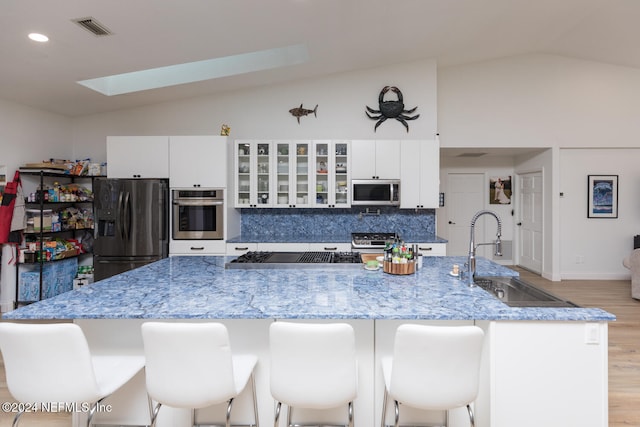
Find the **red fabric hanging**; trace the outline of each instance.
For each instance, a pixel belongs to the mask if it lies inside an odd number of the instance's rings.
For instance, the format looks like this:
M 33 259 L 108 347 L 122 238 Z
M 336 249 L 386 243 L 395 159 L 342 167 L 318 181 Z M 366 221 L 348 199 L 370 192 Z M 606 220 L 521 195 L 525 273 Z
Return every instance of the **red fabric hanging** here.
M 16 171 L 12 182 L 7 183 L 2 199 L 2 203 L 0 205 L 0 243 L 18 243 L 10 241 L 11 225 L 18 192 L 18 187 L 21 185 L 20 180 L 19 171 Z

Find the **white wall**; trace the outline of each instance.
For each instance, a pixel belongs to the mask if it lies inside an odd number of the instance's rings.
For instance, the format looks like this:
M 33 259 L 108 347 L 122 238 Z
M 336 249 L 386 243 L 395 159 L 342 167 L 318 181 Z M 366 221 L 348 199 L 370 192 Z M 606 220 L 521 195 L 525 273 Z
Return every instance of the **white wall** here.
M 442 147 L 613 147 L 636 147 L 640 132 L 640 122 L 637 118 L 640 107 L 640 70 L 550 55 L 524 55 L 479 63 L 438 69 L 438 127 Z
M 560 199 L 560 250 L 563 255 L 560 260 L 563 279 L 592 279 L 616 277 L 625 279 L 628 275 L 628 270 L 622 266 L 622 260 L 633 248 L 633 236 L 640 233 L 640 148 L 634 149 L 560 149 L 560 191 L 564 194 Z M 587 218 L 587 175 L 619 175 L 619 199 L 617 219 Z
M 7 166 L 8 179 L 11 180 L 16 169 L 25 163 L 37 162 L 54 158 L 70 159 L 73 153 L 71 141 L 71 122 L 69 118 L 35 109 L 0 99 L 0 164 Z
M 62 116 L 49 113 L 4 100 L 0 100 L 0 164 L 7 166 L 7 179 L 12 180 L 15 172 L 22 164 L 57 158 L 67 159 L 72 157 L 71 132 L 70 119 Z M 0 270 L 0 311 L 4 312 L 12 309 L 15 296 L 16 269 L 12 261 L 13 248 L 8 245 L 2 245 L 2 266 Z
M 169 135 L 219 134 L 223 122 L 231 127 L 231 139 L 343 138 L 348 139 L 399 138 L 432 139 L 436 132 L 437 115 L 436 102 L 436 64 L 433 59 L 352 73 L 338 74 L 321 79 L 301 81 L 225 94 L 156 105 L 142 108 L 78 118 L 73 121 L 73 139 L 76 156 L 81 157 L 89 156 L 99 161 L 106 159 L 104 142 L 107 135 Z M 378 94 L 384 85 L 395 85 L 402 90 L 406 108 L 418 107 L 419 119 L 409 122 L 409 134 L 398 121 L 388 120 L 374 133 L 374 121 L 365 116 L 365 105 L 378 109 Z M 299 107 L 302 102 L 307 109 L 313 109 L 318 104 L 317 118 L 312 116 L 302 117 L 299 124 L 289 112 L 290 108 Z M 396 100 L 388 93 L 384 100 Z
M 632 249 L 631 237 L 640 232 L 640 195 L 633 191 L 640 175 L 631 164 L 637 163 L 637 151 L 619 149 L 637 147 L 640 135 L 640 70 L 549 55 L 524 55 L 479 63 L 438 69 L 438 129 L 442 147 L 550 147 L 551 159 L 545 158 L 545 191 L 552 193 L 545 195 L 545 219 L 552 218 L 552 224 L 545 222 L 545 274 L 555 278 L 625 278 L 630 276 L 621 265 L 622 257 Z M 621 187 L 631 191 L 621 200 L 636 208 L 634 212 L 628 211 L 615 220 L 586 220 L 586 183 L 588 174 L 621 172 Z M 559 192 L 570 181 L 577 186 L 560 203 Z M 575 264 L 576 255 L 584 255 L 584 264 Z M 589 148 L 578 151 L 559 150 L 566 148 Z M 579 152 L 583 158 L 576 158 Z

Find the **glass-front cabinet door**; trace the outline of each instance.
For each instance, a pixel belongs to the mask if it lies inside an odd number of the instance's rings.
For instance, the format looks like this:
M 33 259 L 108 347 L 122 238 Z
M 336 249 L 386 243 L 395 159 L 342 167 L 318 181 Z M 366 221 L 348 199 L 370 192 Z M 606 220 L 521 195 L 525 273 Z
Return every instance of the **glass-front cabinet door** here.
M 236 163 L 235 167 L 236 175 L 236 207 L 269 207 L 273 204 L 271 174 L 272 170 L 271 151 L 271 141 L 236 141 L 235 145 Z
M 293 160 L 294 171 L 293 176 L 294 178 L 291 183 L 292 191 L 292 204 L 296 207 L 305 207 L 310 206 L 311 200 L 310 188 L 311 182 L 310 172 L 311 145 L 310 141 L 298 141 L 294 143 L 295 149 Z
M 329 173 L 331 156 L 330 155 L 331 141 L 314 141 L 314 176 L 315 194 L 314 205 L 317 207 L 329 207 L 330 201 L 329 195 L 330 195 L 332 191 L 330 187 L 330 175 Z
M 290 184 L 292 177 L 291 146 L 290 141 L 279 141 L 275 142 L 276 156 L 276 178 L 275 182 L 276 188 L 276 199 L 275 201 L 278 206 L 291 206 L 290 188 Z
M 350 200 L 348 191 L 349 175 L 349 145 L 348 141 L 314 141 L 314 149 L 313 166 L 315 167 L 313 188 L 315 192 L 313 199 L 315 207 L 350 207 Z
M 333 181 L 334 183 L 332 197 L 332 205 L 335 207 L 350 207 L 351 204 L 349 195 L 350 179 L 350 146 L 349 141 L 333 141 L 333 146 L 331 152 L 334 157 L 332 162 L 333 168 Z
M 257 142 L 257 160 L 256 164 L 257 178 L 257 203 L 258 207 L 267 207 L 273 204 L 271 178 L 271 142 Z
M 350 179 L 349 170 L 349 142 L 325 140 L 319 141 L 260 141 L 238 140 L 234 145 L 236 163 L 235 169 L 236 198 L 234 207 L 243 208 L 288 207 L 350 207 L 350 199 L 348 191 Z
M 234 145 L 235 157 L 236 162 L 235 167 L 235 182 L 236 194 L 235 207 L 248 207 L 255 203 L 255 183 L 252 177 L 252 173 L 254 166 L 251 157 L 254 147 L 251 141 L 236 141 Z
M 310 184 L 309 169 L 309 161 L 310 145 L 309 141 L 279 141 L 274 144 L 277 150 L 276 161 L 276 190 L 277 198 L 275 204 L 279 207 L 304 207 L 309 206 L 309 188 Z

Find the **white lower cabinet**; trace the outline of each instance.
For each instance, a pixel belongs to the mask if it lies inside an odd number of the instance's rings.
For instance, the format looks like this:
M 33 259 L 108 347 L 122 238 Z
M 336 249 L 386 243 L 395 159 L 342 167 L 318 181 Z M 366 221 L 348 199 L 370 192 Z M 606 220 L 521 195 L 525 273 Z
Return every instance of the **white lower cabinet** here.
M 309 251 L 316 252 L 349 252 L 352 250 L 351 243 L 309 243 Z
M 608 427 L 608 405 L 607 401 L 608 379 L 608 326 L 606 322 L 507 321 L 478 321 L 477 324 L 485 330 L 485 348 L 483 370 L 480 387 L 481 393 L 476 401 L 477 413 L 476 425 L 495 427 L 552 427 L 583 426 Z
M 351 243 L 226 243 L 226 255 L 233 256 L 239 256 L 247 252 L 252 251 L 290 252 L 304 252 L 308 251 L 317 252 L 347 252 L 351 251 Z
M 226 245 L 224 240 L 170 240 L 170 255 L 224 255 L 226 250 Z
M 309 247 L 309 243 L 258 243 L 257 245 L 258 251 L 288 252 L 308 251 Z
M 248 252 L 253 251 L 257 251 L 258 243 L 226 243 L 226 255 L 231 256 L 240 256 Z
M 446 256 L 446 243 L 417 243 L 419 251 L 421 252 L 423 256 Z

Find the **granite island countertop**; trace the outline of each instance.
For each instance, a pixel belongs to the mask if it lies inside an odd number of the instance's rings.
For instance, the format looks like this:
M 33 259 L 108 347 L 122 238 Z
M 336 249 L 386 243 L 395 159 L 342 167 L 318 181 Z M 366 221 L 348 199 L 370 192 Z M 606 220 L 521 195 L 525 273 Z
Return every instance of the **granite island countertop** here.
M 478 287 L 469 287 L 461 280 L 449 274 L 452 264 L 464 264 L 465 257 L 425 257 L 422 269 L 412 275 L 396 276 L 377 271 L 368 271 L 358 266 L 343 268 L 324 267 L 315 269 L 251 270 L 225 269 L 224 264 L 234 258 L 221 256 L 175 256 L 142 267 L 3 314 L 4 319 L 291 319 L 412 319 L 435 320 L 514 320 L 613 321 L 616 317 L 598 308 L 515 308 L 507 306 Z M 478 258 L 477 273 L 484 276 L 518 276 L 516 272 L 486 259 Z
M 227 243 L 347 243 L 351 243 L 352 237 L 350 232 L 338 233 L 313 233 L 305 234 L 298 231 L 295 233 L 286 233 L 282 232 L 276 233 L 261 233 L 259 232 L 240 235 L 227 239 Z M 430 233 L 413 233 L 400 236 L 406 243 L 447 243 L 447 240 Z

